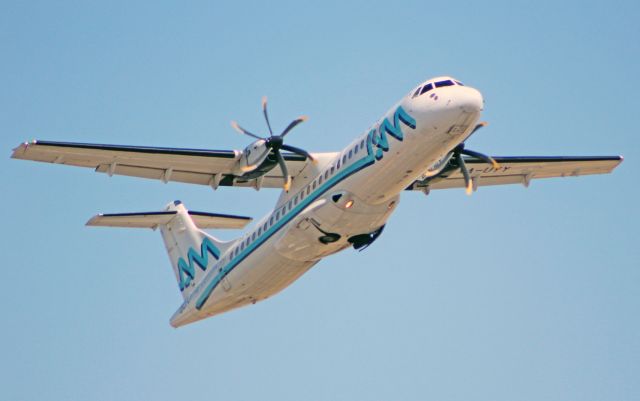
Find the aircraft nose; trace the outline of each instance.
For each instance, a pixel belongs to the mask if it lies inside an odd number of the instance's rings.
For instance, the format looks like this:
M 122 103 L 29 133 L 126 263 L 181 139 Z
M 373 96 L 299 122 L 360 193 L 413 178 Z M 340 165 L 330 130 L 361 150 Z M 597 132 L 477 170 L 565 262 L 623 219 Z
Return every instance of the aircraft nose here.
M 478 90 L 469 87 L 465 87 L 463 91 L 459 94 L 460 98 L 458 103 L 461 109 L 469 113 L 475 113 L 479 112 L 483 110 L 484 102 L 483 98 L 481 94 Z

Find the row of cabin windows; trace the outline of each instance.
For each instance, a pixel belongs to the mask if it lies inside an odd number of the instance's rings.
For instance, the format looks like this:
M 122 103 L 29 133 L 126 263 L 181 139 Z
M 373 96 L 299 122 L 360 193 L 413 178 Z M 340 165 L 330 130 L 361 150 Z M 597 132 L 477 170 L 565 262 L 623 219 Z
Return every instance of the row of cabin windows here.
M 311 191 L 322 185 L 323 180 L 327 180 L 329 176 L 334 174 L 340 167 L 345 165 L 347 160 L 358 154 L 359 151 L 364 149 L 365 143 L 364 138 L 360 143 L 343 155 L 342 159 L 338 159 L 337 165 L 336 167 L 332 166 L 325 171 L 324 175 L 321 175 L 315 180 L 304 188 L 297 194 L 286 204 L 282 208 L 277 210 L 275 214 L 272 214 L 267 222 L 266 221 L 262 227 L 259 227 L 257 232 L 255 231 L 243 241 L 231 252 L 231 258 L 237 256 L 239 252 L 243 251 L 246 247 L 264 232 L 282 217 L 284 217 L 284 214 L 298 204 L 304 197 L 309 195 Z

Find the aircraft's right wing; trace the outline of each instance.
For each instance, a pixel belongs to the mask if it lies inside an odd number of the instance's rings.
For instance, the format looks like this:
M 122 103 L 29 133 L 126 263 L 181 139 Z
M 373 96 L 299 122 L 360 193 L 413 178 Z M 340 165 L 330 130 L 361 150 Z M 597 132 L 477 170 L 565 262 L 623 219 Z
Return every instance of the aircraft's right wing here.
M 515 184 L 522 184 L 528 187 L 530 180 L 557 177 L 566 177 L 609 173 L 623 161 L 622 156 L 556 157 L 515 157 L 493 157 L 501 165 L 497 170 L 490 164 L 474 158 L 464 158 L 475 188 L 481 186 Z M 465 188 L 464 177 L 455 162 L 451 161 L 447 167 L 439 174 L 433 177 L 415 181 L 406 189 L 424 191 L 453 188 Z

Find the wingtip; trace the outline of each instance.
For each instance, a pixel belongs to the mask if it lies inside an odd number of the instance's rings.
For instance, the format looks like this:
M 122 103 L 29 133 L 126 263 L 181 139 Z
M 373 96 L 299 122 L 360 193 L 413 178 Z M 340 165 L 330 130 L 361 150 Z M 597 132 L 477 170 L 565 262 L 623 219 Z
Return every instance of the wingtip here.
M 21 143 L 16 147 L 12 149 L 12 152 L 10 158 L 16 159 L 20 159 L 19 154 L 23 154 L 29 146 L 35 145 L 38 141 L 34 139 L 32 140 L 28 140 Z
M 98 219 L 102 216 L 103 216 L 103 213 L 98 213 L 90 218 L 85 224 L 85 226 L 98 226 L 95 224 L 97 220 Z

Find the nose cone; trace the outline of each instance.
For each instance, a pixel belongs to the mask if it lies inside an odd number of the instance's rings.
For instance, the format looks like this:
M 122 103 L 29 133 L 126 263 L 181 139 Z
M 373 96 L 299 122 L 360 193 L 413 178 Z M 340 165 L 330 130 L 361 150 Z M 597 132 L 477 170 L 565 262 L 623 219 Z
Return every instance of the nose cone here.
M 464 89 L 457 94 L 459 98 L 457 103 L 464 112 L 471 113 L 477 113 L 482 111 L 484 103 L 481 93 L 477 90 L 469 87 L 459 88 Z

